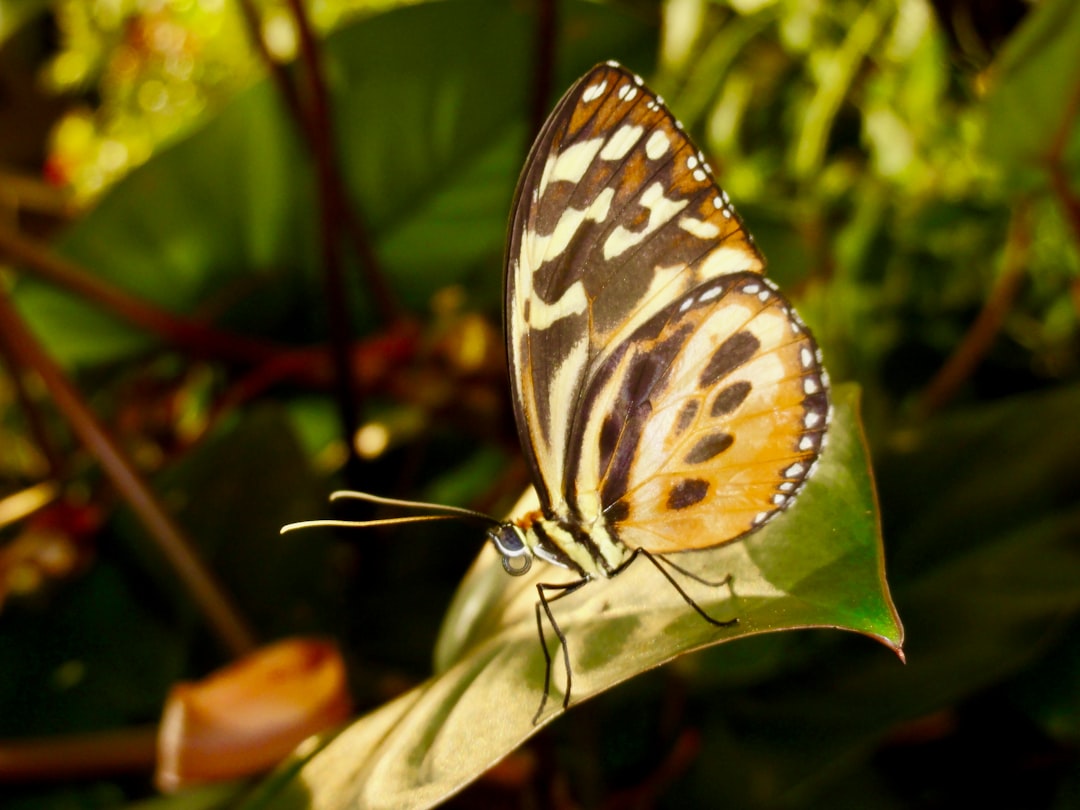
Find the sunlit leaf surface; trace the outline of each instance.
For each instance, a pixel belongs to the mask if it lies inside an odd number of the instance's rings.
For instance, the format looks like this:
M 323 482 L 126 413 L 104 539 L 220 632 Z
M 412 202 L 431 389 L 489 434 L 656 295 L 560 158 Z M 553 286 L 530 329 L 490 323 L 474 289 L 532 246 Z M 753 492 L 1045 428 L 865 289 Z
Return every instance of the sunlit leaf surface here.
M 684 580 L 684 587 L 703 608 L 717 618 L 739 618 L 734 628 L 715 628 L 695 614 L 652 566 L 640 561 L 614 580 L 592 583 L 553 606 L 568 639 L 574 675 L 573 704 L 675 657 L 706 646 L 773 631 L 811 627 L 836 627 L 864 633 L 899 651 L 904 636 L 886 586 L 872 479 L 858 421 L 856 388 L 839 388 L 830 441 L 820 468 L 793 509 L 744 542 L 681 557 L 680 564 L 709 578 L 734 577 L 734 592 Z M 527 577 L 509 578 L 492 550 L 486 547 L 464 582 L 446 620 L 437 653 L 438 674 L 424 684 L 352 725 L 300 768 L 297 778 L 272 796 L 262 795 L 259 806 L 294 807 L 305 797 L 318 807 L 427 808 L 464 786 L 559 714 L 564 678 L 561 667 L 553 667 L 555 693 L 537 727 L 531 722 L 541 697 L 545 665 L 534 620 L 535 582 L 560 582 L 558 572 L 538 564 Z

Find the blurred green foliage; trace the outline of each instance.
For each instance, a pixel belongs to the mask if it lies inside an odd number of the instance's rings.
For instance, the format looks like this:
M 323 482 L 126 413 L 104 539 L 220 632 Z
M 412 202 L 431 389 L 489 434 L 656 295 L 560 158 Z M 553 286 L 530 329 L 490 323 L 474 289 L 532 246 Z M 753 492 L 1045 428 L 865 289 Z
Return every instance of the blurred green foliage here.
M 794 298 L 822 344 L 832 378 L 859 382 L 878 482 L 891 585 L 907 630 L 907 667 L 866 640 L 818 631 L 748 639 L 688 657 L 580 706 L 455 801 L 463 806 L 619 805 L 771 807 L 941 807 L 976 803 L 1062 809 L 1080 804 L 1080 479 L 1075 472 L 1080 436 L 1080 9 L 1067 0 L 997 6 L 912 0 L 840 2 L 668 0 L 664 5 L 559 3 L 553 95 L 596 62 L 615 57 L 643 74 L 694 134 L 769 260 L 769 273 Z M 530 5 L 451 0 L 378 12 L 365 5 L 310 3 L 330 87 L 341 177 L 365 221 L 388 283 L 420 326 L 402 355 L 367 287 L 353 277 L 348 292 L 367 390 L 363 419 L 384 429 L 389 448 L 361 468 L 352 485 L 389 494 L 459 502 L 499 513 L 525 486 L 498 352 L 501 256 L 510 198 L 527 146 L 537 24 Z M 327 329 L 319 266 L 319 204 L 311 155 L 254 54 L 234 3 L 10 3 L 0 5 L 7 51 L 35 36 L 60 44 L 30 67 L 70 104 L 36 173 L 74 186 L 87 208 L 61 235 L 55 248 L 99 279 L 167 309 L 296 349 L 323 344 Z M 317 535 L 277 538 L 275 526 L 324 513 L 322 496 L 340 482 L 341 434 L 326 377 L 187 352 L 19 269 L 3 276 L 24 316 L 183 523 L 261 633 L 332 633 L 345 640 L 359 705 L 373 708 L 427 676 L 439 621 L 479 539 L 470 530 L 400 531 L 354 541 Z M 51 534 L 19 521 L 0 537 L 0 739 L 153 722 L 168 684 L 220 664 L 220 654 L 132 518 L 31 381 L 27 390 L 64 462 L 64 501 L 98 516 L 88 529 L 65 519 Z M 5 369 L 0 380 L 0 489 L 7 495 L 49 477 L 52 465 Z M 4 788 L 0 807 L 112 807 L 147 793 L 145 779 Z M 296 45 L 285 4 L 257 4 L 287 56 Z M 250 797 L 250 806 L 305 799 L 285 773 Z M 223 806 L 232 794 L 194 794 L 160 806 Z

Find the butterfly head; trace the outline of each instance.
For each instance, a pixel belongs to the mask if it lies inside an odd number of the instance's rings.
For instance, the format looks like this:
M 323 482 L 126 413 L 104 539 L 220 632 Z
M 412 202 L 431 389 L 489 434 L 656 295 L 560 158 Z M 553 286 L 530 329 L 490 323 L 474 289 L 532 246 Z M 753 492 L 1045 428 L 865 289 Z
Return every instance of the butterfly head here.
M 504 570 L 510 575 L 519 576 L 528 572 L 532 565 L 533 557 L 532 550 L 526 541 L 526 537 L 524 531 L 513 523 L 501 523 L 488 531 L 488 535 L 500 555 Z

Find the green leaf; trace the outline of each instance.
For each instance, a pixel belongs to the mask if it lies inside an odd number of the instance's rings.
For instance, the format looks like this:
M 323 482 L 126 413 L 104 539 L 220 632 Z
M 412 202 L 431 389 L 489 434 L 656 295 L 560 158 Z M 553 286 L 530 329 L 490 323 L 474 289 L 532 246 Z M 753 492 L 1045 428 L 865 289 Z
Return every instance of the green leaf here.
M 889 553 L 891 590 L 904 617 L 906 667 L 837 634 L 784 634 L 715 647 L 694 658 L 697 690 L 703 694 L 703 715 L 694 719 L 707 731 L 699 760 L 710 764 L 698 777 L 697 796 L 708 796 L 722 786 L 732 807 L 830 807 L 828 792 L 841 790 L 854 778 L 864 778 L 885 737 L 913 721 L 950 712 L 1028 668 L 1015 689 L 1023 705 L 1055 735 L 1070 740 L 1076 728 L 1076 618 L 1080 609 L 1080 547 L 1080 480 L 1074 475 L 1076 446 L 1080 446 L 1080 386 L 1067 389 L 1018 397 L 949 414 L 898 435 L 892 449 L 879 448 L 875 458 Z
M 173 631 L 165 625 L 144 596 L 125 579 L 122 569 L 110 562 L 98 561 L 90 573 L 64 590 L 48 611 L 7 609 L 0 627 L 0 646 L 4 662 L 0 669 L 0 736 L 39 735 L 91 731 L 147 722 L 156 718 L 168 686 L 182 674 L 182 657 Z
M 194 787 L 177 794 L 157 797 L 126 805 L 126 810 L 217 810 L 231 807 L 239 795 L 247 787 L 241 782 L 225 782 L 216 784 Z
M 1069 638 L 1068 629 L 1080 610 L 1080 547 L 1080 484 L 1075 474 L 1076 447 L 1080 446 L 1080 386 L 1016 397 L 941 417 L 922 429 L 906 434 L 891 452 L 881 454 L 879 467 L 889 523 L 891 565 L 898 598 L 912 633 L 906 677 L 894 683 L 891 703 L 898 719 L 937 710 L 1012 675 Z
M 321 42 L 329 79 L 341 172 L 356 208 L 367 224 L 385 275 L 407 305 L 419 310 L 441 286 L 471 282 L 497 302 L 505 228 L 513 190 L 525 153 L 535 20 L 527 6 L 473 0 L 414 5 L 366 18 Z M 234 98 L 218 116 L 126 177 L 64 236 L 61 252 L 111 284 L 175 312 L 194 313 L 244 292 L 242 303 L 217 319 L 228 326 L 294 343 L 319 335 L 321 326 L 317 205 L 310 154 L 300 143 L 271 82 L 266 79 Z M 24 276 L 17 287 L 17 303 L 51 352 L 64 364 L 100 363 L 146 349 L 152 339 L 64 292 Z M 574 41 L 561 48 L 553 87 L 561 91 L 596 61 L 617 57 L 644 71 L 652 60 L 652 35 L 644 22 L 613 9 L 581 2 L 568 5 L 563 24 L 574 32 Z M 367 291 L 352 290 L 360 332 L 373 327 Z
M 47 0 L 5 0 L 0 9 L 0 43 L 4 43 L 15 34 L 26 22 L 48 10 L 49 5 Z
M 1041 170 L 1055 140 L 1064 132 L 1068 140 L 1064 155 L 1073 175 L 1080 169 L 1080 128 L 1077 121 L 1077 99 L 1080 92 L 1080 6 L 1070 0 L 1051 0 L 1033 7 L 1021 27 L 1008 41 L 992 69 L 992 88 L 986 100 L 985 152 L 1016 171 L 1024 168 Z
M 225 421 L 181 460 L 156 477 L 154 483 L 164 501 L 173 505 L 178 522 L 197 543 L 199 551 L 250 621 L 270 638 L 327 629 L 340 614 L 340 585 L 329 561 L 332 538 L 325 536 L 292 536 L 279 534 L 280 526 L 322 508 L 325 496 L 304 455 L 282 407 L 263 402 L 239 413 L 243 418 Z M 183 593 L 156 549 L 147 547 L 145 531 L 125 509 L 122 525 L 126 538 L 157 582 L 158 590 L 173 597 L 182 616 L 191 616 L 190 597 Z
M 679 564 L 712 579 L 733 574 L 735 593 L 685 580 L 681 583 L 701 607 L 717 618 L 739 617 L 738 626 L 720 629 L 701 620 L 650 564 L 639 562 L 611 581 L 597 581 L 552 606 L 568 639 L 574 678 L 573 703 L 578 703 L 644 671 L 702 647 L 780 630 L 813 627 L 837 627 L 866 634 L 899 651 L 904 636 L 886 585 L 872 479 L 858 422 L 856 388 L 846 385 L 836 390 L 836 413 L 820 468 L 794 508 L 743 542 L 680 557 Z M 545 667 L 534 618 L 535 583 L 560 581 L 560 572 L 538 564 L 526 577 L 507 578 L 493 549 L 486 546 L 466 578 L 448 614 L 436 654 L 438 674 L 423 685 L 354 723 L 298 769 L 297 781 L 275 798 L 264 794 L 257 806 L 294 807 L 300 794 L 322 807 L 416 808 L 433 806 L 478 776 L 561 713 L 562 668 L 552 667 L 556 689 L 538 726 L 531 723 L 541 696 Z

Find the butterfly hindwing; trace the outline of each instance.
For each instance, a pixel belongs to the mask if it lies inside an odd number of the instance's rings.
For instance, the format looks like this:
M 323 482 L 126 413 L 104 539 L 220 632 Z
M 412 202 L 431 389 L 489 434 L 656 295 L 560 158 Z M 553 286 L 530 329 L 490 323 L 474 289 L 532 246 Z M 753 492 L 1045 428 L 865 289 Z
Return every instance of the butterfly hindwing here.
M 570 516 L 567 493 L 576 490 L 568 455 L 575 451 L 575 422 L 585 418 L 584 395 L 609 358 L 632 334 L 675 300 L 713 278 L 737 272 L 762 273 L 765 264 L 702 158 L 660 99 L 643 87 L 639 77 L 608 63 L 593 69 L 567 92 L 543 128 L 525 165 L 511 217 L 506 280 L 506 335 L 517 422 L 543 506 L 555 515 Z
M 742 537 L 793 501 L 821 450 L 828 418 L 827 381 L 814 340 L 781 294 L 757 274 L 741 273 L 717 278 L 674 300 L 613 351 L 585 395 L 579 432 L 572 436 L 569 464 L 574 474 L 572 505 L 597 503 L 606 522 L 625 546 L 663 553 L 710 547 Z

